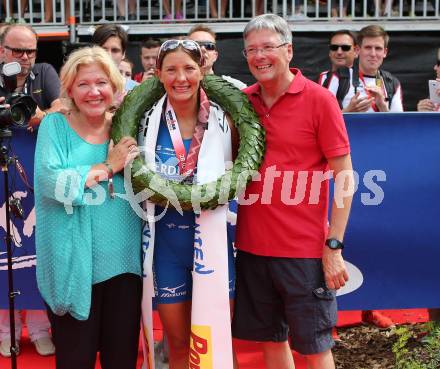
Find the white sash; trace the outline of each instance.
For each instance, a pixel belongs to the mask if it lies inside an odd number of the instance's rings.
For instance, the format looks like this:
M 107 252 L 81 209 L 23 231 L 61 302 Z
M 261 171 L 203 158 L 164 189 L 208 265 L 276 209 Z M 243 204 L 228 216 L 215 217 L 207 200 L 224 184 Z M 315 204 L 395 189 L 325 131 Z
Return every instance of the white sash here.
M 190 351 L 190 368 L 211 369 L 233 369 L 229 300 L 228 255 L 226 226 L 227 204 L 212 210 L 201 211 L 200 215 L 196 215 L 196 225 L 194 245 L 193 292 L 192 301 Z M 223 111 L 218 105 L 212 104 L 208 124 L 200 150 L 197 168 L 197 183 L 202 184 L 214 181 L 225 172 L 225 162 L 231 161 L 231 142 L 230 131 Z M 155 228 L 154 219 L 155 205 L 148 200 L 144 206 L 148 215 L 148 220 L 143 227 L 142 247 L 144 253 L 142 315 L 143 329 L 144 365 L 145 369 L 154 369 L 154 348 L 152 324 L 152 298 L 154 294 L 152 267 L 154 250 Z M 145 151 L 145 162 L 150 168 L 154 168 L 155 160 L 155 149 L 163 105 L 166 95 L 144 116 L 140 140 L 148 150 Z M 143 134 L 146 119 L 148 119 L 148 128 L 145 138 Z

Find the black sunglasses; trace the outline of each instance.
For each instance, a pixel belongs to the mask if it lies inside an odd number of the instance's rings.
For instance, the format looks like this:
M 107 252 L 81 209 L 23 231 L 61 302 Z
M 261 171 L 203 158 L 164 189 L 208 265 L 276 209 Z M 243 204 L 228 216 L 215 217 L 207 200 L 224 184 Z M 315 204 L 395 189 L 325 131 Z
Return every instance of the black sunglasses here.
M 199 45 L 199 46 L 204 48 L 209 51 L 215 51 L 216 49 L 216 44 L 214 42 L 208 41 L 196 41 Z
M 353 45 L 341 44 L 343 45 L 335 44 L 331 44 L 330 43 L 329 48 L 331 51 L 337 51 L 340 47 L 342 51 L 347 52 L 351 50 L 352 46 Z
M 185 39 L 181 40 L 172 39 L 164 42 L 161 46 L 157 57 L 157 61 L 156 65 L 159 70 L 161 68 L 162 62 L 164 58 L 167 53 L 176 49 L 180 46 L 189 53 L 194 56 L 200 65 L 202 64 L 202 54 L 201 49 L 198 43 L 192 40 Z
M 11 51 L 13 57 L 15 58 L 19 58 L 23 57 L 24 53 L 26 53 L 28 58 L 32 58 L 36 56 L 37 50 L 37 49 L 16 48 L 14 48 L 9 46 L 5 45 L 4 44 L 4 48 Z

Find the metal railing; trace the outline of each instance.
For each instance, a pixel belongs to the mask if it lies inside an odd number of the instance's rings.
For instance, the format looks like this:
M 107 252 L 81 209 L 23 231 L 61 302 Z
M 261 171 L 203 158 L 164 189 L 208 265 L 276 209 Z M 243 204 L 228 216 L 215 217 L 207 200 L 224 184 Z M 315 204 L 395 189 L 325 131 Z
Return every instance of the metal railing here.
M 8 0 L 3 2 L 3 8 L 0 7 L 1 11 L 1 21 L 7 23 L 14 22 L 36 24 L 43 24 L 47 25 L 54 24 L 64 24 L 66 21 L 66 1 L 52 0 L 46 0 L 30 1 L 24 0 L 10 1 Z
M 166 21 L 184 22 L 211 21 L 224 22 L 245 21 L 258 14 L 270 12 L 279 14 L 289 20 L 317 21 L 318 20 L 408 20 L 439 19 L 439 0 L 365 0 L 361 1 L 349 0 L 328 1 L 312 0 L 291 1 L 285 0 L 274 1 L 270 0 L 197 0 L 193 1 L 177 0 L 116 0 L 111 2 L 103 0 L 80 0 L 79 5 L 79 17 L 80 23 L 93 23 L 107 21 L 122 21 L 128 23 L 148 22 L 159 23 Z
M 409 24 L 409 29 L 440 29 L 439 0 L 340 0 L 336 1 L 304 0 L 299 1 L 291 0 L 124 0 L 42 0 L 34 1 L 22 0 L 12 1 L 6 0 L 1 15 L 3 21 L 16 21 L 25 22 L 37 27 L 60 26 L 67 30 L 67 20 L 70 20 L 70 32 L 79 32 L 93 25 L 108 22 L 123 23 L 129 25 L 129 33 L 152 33 L 155 29 L 159 33 L 170 33 L 180 28 L 185 31 L 189 23 L 208 22 L 218 31 L 231 32 L 242 28 L 244 23 L 257 14 L 272 12 L 280 15 L 293 24 L 296 30 L 325 31 L 348 26 L 348 28 L 357 28 L 363 22 L 386 21 L 391 28 L 405 30 Z

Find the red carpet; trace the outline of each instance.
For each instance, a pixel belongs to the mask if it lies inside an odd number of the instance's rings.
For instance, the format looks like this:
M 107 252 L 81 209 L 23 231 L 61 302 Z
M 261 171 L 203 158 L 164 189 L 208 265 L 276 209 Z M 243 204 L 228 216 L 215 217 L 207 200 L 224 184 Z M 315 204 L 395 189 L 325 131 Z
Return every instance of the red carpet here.
M 25 331 L 22 339 L 20 345 L 21 352 L 17 359 L 17 369 L 55 369 L 55 362 L 54 357 L 42 357 L 37 354 Z M 240 369 L 264 369 L 263 357 L 258 343 L 249 342 L 238 340 L 234 340 L 234 346 L 237 353 Z M 386 315 L 390 317 L 395 323 L 402 324 L 409 323 L 424 322 L 428 320 L 428 315 L 426 309 L 413 309 L 409 310 L 399 310 L 381 311 Z M 361 315 L 361 311 L 345 311 L 339 313 L 338 326 L 347 326 L 359 324 Z M 297 369 L 305 369 L 305 361 L 301 356 L 295 353 L 295 361 Z M 10 363 L 10 359 L 6 359 L 0 356 L 0 369 L 7 369 L 11 367 Z M 141 368 L 142 356 L 141 350 L 139 353 L 138 368 Z M 155 338 L 159 339 L 161 335 L 161 330 L 156 330 Z M 101 369 L 98 363 L 95 369 Z

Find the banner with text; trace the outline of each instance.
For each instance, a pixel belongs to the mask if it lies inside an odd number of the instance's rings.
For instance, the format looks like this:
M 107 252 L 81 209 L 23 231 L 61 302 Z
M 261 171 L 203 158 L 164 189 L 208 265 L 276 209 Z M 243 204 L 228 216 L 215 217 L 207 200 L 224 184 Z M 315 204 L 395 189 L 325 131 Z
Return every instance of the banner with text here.
M 364 309 L 436 307 L 440 306 L 440 294 L 436 293 L 440 267 L 440 248 L 437 243 L 440 238 L 440 201 L 438 197 L 440 190 L 440 114 L 436 113 L 369 114 L 346 114 L 345 118 L 350 138 L 353 164 L 358 182 L 346 235 L 344 255 L 350 272 L 350 283 L 337 293 L 340 310 Z M 22 202 L 24 210 L 23 219 L 14 218 L 12 226 L 15 289 L 22 293 L 15 299 L 17 308 L 39 308 L 43 306 L 36 287 L 35 274 L 35 251 L 34 242 L 35 220 L 32 188 L 25 185 L 18 171 L 10 166 L 10 192 Z M 35 146 L 35 134 L 20 130 L 15 132 L 11 144 L 11 155 L 18 156 L 31 185 L 33 177 L 33 154 Z M 0 189 L 0 308 L 7 308 L 7 270 L 5 236 L 5 208 L 4 188 Z

